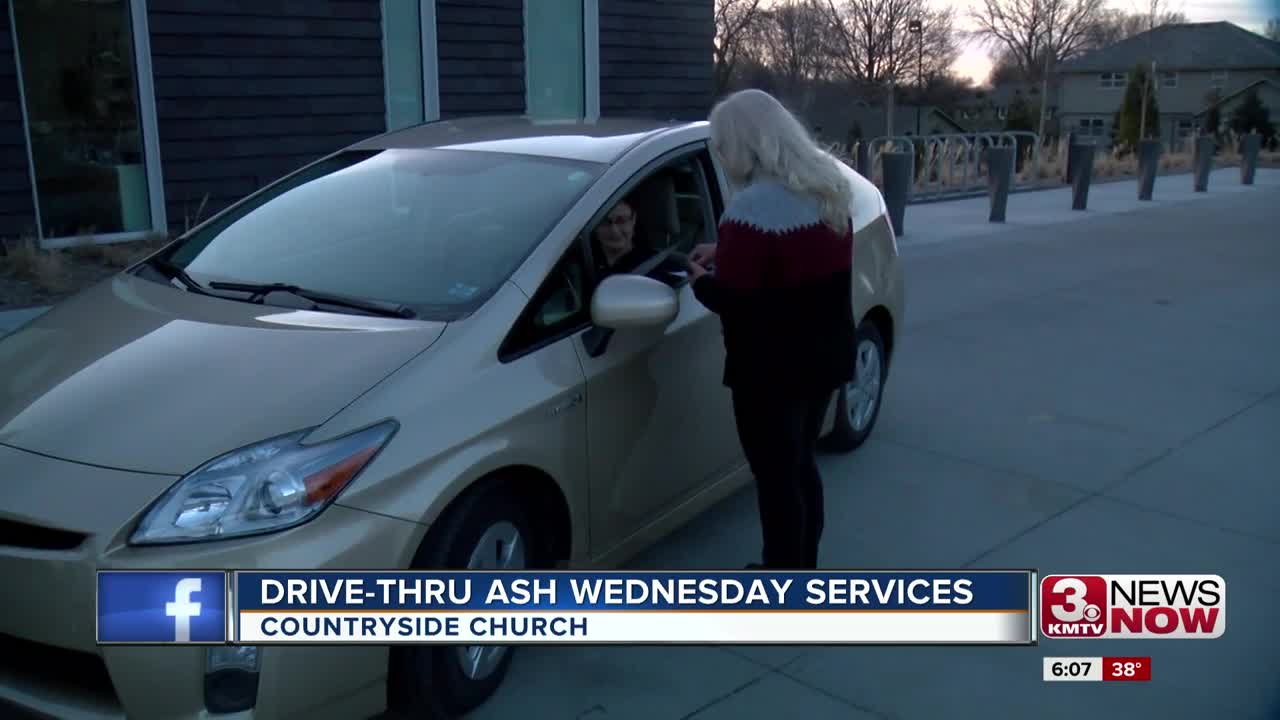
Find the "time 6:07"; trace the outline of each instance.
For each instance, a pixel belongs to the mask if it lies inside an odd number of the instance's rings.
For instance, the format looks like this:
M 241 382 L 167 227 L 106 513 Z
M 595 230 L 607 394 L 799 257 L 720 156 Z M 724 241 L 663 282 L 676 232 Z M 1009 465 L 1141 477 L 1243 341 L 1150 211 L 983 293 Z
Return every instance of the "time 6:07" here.
M 1051 671 L 1054 676 L 1065 676 L 1076 677 L 1089 674 L 1092 662 L 1071 662 L 1070 663 L 1056 662 L 1052 664 Z

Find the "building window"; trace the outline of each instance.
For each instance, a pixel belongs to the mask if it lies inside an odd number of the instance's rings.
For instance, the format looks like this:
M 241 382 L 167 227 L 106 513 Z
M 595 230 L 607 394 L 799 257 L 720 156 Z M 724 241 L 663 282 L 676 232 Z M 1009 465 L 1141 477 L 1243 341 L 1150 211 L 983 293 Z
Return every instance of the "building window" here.
M 25 118 L 38 231 L 41 240 L 148 232 L 164 225 L 163 197 L 156 152 L 155 115 L 144 4 L 125 1 L 87 3 L 77 0 L 14 0 L 10 5 L 23 110 Z
M 1210 86 L 1214 88 L 1222 88 L 1226 86 L 1228 75 L 1228 71 L 1215 71 L 1211 73 Z
M 1159 73 L 1160 83 L 1160 87 L 1167 88 L 1178 88 L 1178 73 L 1175 71 L 1165 71 Z
M 584 0 L 525 0 L 525 27 L 527 111 L 530 116 L 548 119 L 569 119 L 583 117 L 586 113 L 586 93 L 584 23 Z
M 384 78 L 387 130 L 394 130 L 438 119 L 439 115 L 438 100 L 435 4 L 434 0 L 383 0 L 382 7 Z
M 1109 89 L 1124 88 L 1127 83 L 1127 73 L 1101 73 L 1099 76 L 1099 83 L 1100 87 Z
M 1105 135 L 1106 129 L 1106 123 L 1104 118 L 1080 118 L 1078 126 L 1078 133 L 1083 136 L 1101 137 Z
M 1179 138 L 1185 138 L 1194 135 L 1195 131 L 1195 125 L 1192 119 L 1182 119 L 1177 121 L 1176 131 Z

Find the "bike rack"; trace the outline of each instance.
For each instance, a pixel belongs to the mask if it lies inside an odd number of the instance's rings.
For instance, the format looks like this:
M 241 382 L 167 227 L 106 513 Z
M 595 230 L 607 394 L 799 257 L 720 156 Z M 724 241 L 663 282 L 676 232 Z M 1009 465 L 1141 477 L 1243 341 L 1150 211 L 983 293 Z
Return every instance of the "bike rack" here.
M 955 195 L 967 195 L 986 191 L 988 179 L 984 151 L 989 147 L 1011 146 L 1015 148 L 1015 169 L 1011 191 L 1036 184 L 1039 176 L 1042 149 L 1039 134 L 1027 131 L 994 131 L 990 132 L 959 134 L 939 134 L 923 136 L 880 136 L 867 141 L 869 169 L 866 176 L 882 188 L 882 154 L 892 151 L 913 153 L 917 161 L 916 179 L 912 189 L 912 199 L 916 201 L 943 198 Z M 856 146 L 849 149 L 856 158 Z M 1019 145 L 1025 149 L 1018 153 Z

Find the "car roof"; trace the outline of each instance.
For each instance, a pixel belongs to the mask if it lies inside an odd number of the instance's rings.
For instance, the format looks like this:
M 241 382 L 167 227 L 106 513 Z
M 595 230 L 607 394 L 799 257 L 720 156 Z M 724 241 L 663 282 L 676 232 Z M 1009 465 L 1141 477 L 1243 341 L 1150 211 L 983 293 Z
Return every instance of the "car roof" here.
M 664 121 L 635 118 L 604 118 L 593 121 L 576 120 L 564 121 L 535 120 L 526 116 L 488 116 L 458 118 L 425 123 L 373 137 L 351 146 L 351 150 L 410 149 L 459 149 L 534 155 L 608 164 L 614 162 L 645 139 L 669 130 L 705 123 L 672 120 Z

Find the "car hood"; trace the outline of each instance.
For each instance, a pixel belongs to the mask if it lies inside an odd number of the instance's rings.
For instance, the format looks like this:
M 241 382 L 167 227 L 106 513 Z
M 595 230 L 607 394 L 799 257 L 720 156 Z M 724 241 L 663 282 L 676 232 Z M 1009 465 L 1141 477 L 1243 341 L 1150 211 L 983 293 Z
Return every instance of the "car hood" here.
M 264 439 L 318 425 L 438 339 L 446 326 L 442 323 L 295 310 L 208 297 L 122 273 L 67 300 L 0 341 L 0 444 L 77 462 L 130 471 L 175 475 L 186 473 L 214 457 Z

